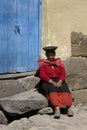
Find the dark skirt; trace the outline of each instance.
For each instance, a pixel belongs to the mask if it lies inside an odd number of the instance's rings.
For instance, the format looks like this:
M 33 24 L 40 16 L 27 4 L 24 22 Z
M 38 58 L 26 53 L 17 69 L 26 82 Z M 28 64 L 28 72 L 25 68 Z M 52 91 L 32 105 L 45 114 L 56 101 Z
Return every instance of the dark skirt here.
M 43 94 L 45 97 L 46 95 L 46 97 L 50 103 L 51 105 L 56 106 L 61 106 L 59 107 L 67 106 L 68 107 L 72 105 L 72 96 L 67 84 L 66 83 L 64 80 L 61 87 L 56 87 L 51 84 L 52 83 L 45 82 L 41 80 L 40 79 L 39 86 L 39 92 Z M 58 82 L 58 79 L 52 79 L 56 82 Z

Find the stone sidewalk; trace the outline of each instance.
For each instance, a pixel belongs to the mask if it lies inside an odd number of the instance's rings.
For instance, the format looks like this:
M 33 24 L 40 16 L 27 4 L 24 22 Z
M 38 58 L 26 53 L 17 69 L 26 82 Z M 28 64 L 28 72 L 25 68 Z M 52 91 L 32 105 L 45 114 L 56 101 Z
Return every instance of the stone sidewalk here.
M 38 114 L 30 117 L 28 118 L 21 118 L 23 119 L 13 121 L 13 122 L 6 126 L 4 125 L 0 125 L 0 130 L 87 130 L 87 104 L 78 104 L 77 106 L 73 106 L 74 113 L 74 117 L 67 117 L 67 115 L 63 114 L 65 115 L 61 114 L 61 118 L 59 119 L 54 119 L 54 115 L 48 115 L 46 114 L 42 115 Z

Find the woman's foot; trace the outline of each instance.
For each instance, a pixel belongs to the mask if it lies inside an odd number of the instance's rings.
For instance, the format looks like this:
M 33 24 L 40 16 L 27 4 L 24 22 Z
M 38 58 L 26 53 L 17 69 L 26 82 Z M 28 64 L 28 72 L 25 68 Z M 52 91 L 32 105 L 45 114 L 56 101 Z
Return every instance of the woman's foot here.
M 68 116 L 70 117 L 74 116 L 74 114 L 71 107 L 69 107 L 67 113 Z
M 55 112 L 54 117 L 55 119 L 59 119 L 60 117 L 60 109 L 57 105 L 55 108 Z

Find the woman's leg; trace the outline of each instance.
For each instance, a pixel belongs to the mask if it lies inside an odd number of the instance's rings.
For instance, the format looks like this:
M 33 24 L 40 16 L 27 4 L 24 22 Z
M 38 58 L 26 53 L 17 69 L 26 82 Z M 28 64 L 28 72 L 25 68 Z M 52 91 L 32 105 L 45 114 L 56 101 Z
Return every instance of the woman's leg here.
M 55 111 L 54 116 L 55 119 L 59 119 L 60 117 L 60 107 L 59 106 L 55 106 L 54 111 Z
M 69 108 L 68 106 L 67 115 L 70 117 L 74 116 L 74 114 L 72 110 L 72 106 L 70 106 Z

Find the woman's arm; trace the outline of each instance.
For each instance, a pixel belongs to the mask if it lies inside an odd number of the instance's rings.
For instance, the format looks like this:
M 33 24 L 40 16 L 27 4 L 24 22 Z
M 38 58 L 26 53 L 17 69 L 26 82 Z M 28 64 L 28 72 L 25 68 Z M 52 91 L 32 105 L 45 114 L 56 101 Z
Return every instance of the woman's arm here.
M 45 68 L 43 67 L 41 67 L 39 71 L 40 75 L 40 78 L 43 80 L 48 82 L 50 79 L 47 75 L 45 71 Z

